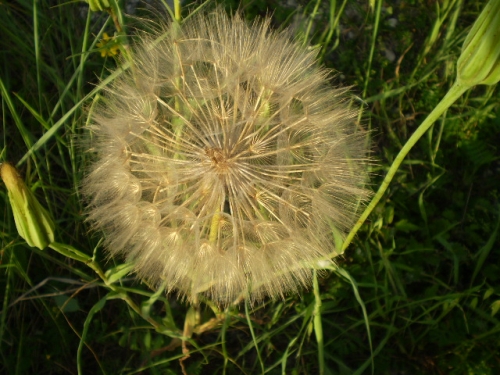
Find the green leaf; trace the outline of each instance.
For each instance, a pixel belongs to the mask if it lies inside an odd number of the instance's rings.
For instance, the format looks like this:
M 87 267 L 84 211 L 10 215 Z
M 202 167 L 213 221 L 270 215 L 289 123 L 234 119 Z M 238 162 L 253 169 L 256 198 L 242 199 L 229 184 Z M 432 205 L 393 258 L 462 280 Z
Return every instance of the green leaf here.
M 500 309 L 500 300 L 496 300 L 496 301 L 492 303 L 491 308 L 492 309 L 491 316 L 493 316 L 497 314 L 497 313 Z
M 86 254 L 78 250 L 72 246 L 71 245 L 54 242 L 50 244 L 50 248 L 67 257 L 78 261 L 87 263 L 87 262 L 91 261 L 92 258 Z
M 117 266 L 106 271 L 105 275 L 109 284 L 113 283 L 119 280 L 134 270 L 134 265 L 130 263 L 125 263 Z
M 395 224 L 395 227 L 396 229 L 407 233 L 408 232 L 415 231 L 420 229 L 420 227 L 410 222 L 406 219 L 402 219 Z

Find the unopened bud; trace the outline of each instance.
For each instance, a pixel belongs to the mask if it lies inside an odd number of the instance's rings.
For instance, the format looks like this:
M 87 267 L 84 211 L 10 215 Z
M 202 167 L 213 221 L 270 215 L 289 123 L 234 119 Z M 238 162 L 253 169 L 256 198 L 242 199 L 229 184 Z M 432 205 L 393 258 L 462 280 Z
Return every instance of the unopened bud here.
M 111 6 L 108 0 L 86 0 L 86 1 L 89 5 L 90 8 L 92 12 L 102 11 L 110 8 Z
M 457 63 L 457 78 L 460 83 L 469 87 L 480 84 L 491 85 L 498 83 L 500 80 L 500 0 L 490 0 L 485 7 L 475 22 L 465 40 L 462 48 L 462 52 Z
M 20 236 L 27 242 L 29 246 L 36 247 L 42 250 L 54 241 L 54 224 L 48 212 L 44 209 L 24 182 L 19 176 L 15 168 L 7 162 L 0 165 L 0 175 L 6 186 L 8 193 L 8 197 L 12 208 L 17 229 Z

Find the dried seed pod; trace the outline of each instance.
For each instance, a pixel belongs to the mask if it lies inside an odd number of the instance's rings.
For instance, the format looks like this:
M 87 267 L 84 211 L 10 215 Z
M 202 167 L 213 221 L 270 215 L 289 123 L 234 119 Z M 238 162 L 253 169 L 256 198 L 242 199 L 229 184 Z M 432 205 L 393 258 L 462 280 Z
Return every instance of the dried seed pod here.
M 356 122 L 357 111 L 346 104 L 346 90 L 328 85 L 329 71 L 317 65 L 317 52 L 289 39 L 286 33 L 271 31 L 268 18 L 249 25 L 238 15 L 229 18 L 220 8 L 211 13 L 194 15 L 180 27 L 166 26 L 156 34 L 142 35 L 134 50 L 134 68 L 123 73 L 107 90 L 105 98 L 92 115 L 93 147 L 97 156 L 83 184 L 83 192 L 89 203 L 89 219 L 106 234 L 106 245 L 110 255 L 121 255 L 134 264 L 139 277 L 155 284 L 166 282 L 168 290 L 176 290 L 192 301 L 201 294 L 221 305 L 227 305 L 242 297 L 255 302 L 267 296 L 279 297 L 311 284 L 311 267 L 335 252 L 332 232 L 345 233 L 355 220 L 358 206 L 367 196 L 366 184 L 367 134 Z

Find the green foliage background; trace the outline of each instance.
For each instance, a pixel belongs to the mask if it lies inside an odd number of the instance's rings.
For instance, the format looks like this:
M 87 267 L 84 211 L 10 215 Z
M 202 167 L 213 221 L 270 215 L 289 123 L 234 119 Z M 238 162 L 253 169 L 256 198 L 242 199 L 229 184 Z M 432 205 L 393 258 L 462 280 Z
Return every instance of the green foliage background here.
M 500 218 L 500 120 L 498 87 L 479 86 L 466 93 L 431 129 L 411 151 L 386 194 L 339 262 L 339 269 L 320 279 L 317 289 L 252 308 L 244 305 L 222 312 L 209 305 L 203 305 L 191 339 L 186 343 L 191 355 L 183 362 L 188 374 L 500 374 L 500 249 L 498 237 Z M 5 189 L 0 187 L 0 303 L 0 372 L 7 374 L 181 374 L 181 340 L 185 322 L 192 322 L 193 310 L 172 296 L 158 295 L 132 277 L 118 274 L 121 259 L 106 259 L 99 244 L 99 234 L 89 234 L 77 188 L 88 156 L 79 146 L 79 135 L 85 132 L 86 114 L 100 82 L 117 66 L 116 55 L 103 58 L 97 45 L 105 32 L 112 36 L 117 27 L 106 12 L 89 13 L 86 3 L 43 0 L 20 0 L 0 3 L 0 37 L 1 140 L 0 161 L 15 162 L 28 185 L 56 220 L 56 239 L 90 255 L 116 281 L 112 289 L 93 270 L 50 249 L 42 251 L 29 247 L 17 233 Z M 339 72 L 332 83 L 350 86 L 364 112 L 361 121 L 372 130 L 374 165 L 372 184 L 374 191 L 403 144 L 449 89 L 455 78 L 455 63 L 467 31 L 487 1 L 441 0 L 393 0 L 241 1 L 228 0 L 223 3 L 229 12 L 240 7 L 248 20 L 271 13 L 274 27 L 292 25 L 295 35 L 319 48 L 323 63 Z M 151 20 L 170 16 L 163 1 L 142 2 L 135 7 L 118 2 L 114 12 L 127 37 L 117 39 L 122 47 L 133 37 L 135 27 L 141 27 L 140 16 Z M 184 17 L 201 4 L 183 5 Z

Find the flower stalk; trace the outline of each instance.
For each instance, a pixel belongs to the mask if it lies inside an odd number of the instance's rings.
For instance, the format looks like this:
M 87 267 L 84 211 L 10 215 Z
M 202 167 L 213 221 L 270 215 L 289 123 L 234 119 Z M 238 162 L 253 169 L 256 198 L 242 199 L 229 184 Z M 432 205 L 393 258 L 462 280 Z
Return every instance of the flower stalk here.
M 343 243 L 341 253 L 345 251 L 359 229 L 378 203 L 384 194 L 404 159 L 412 148 L 442 114 L 449 108 L 468 90 L 478 84 L 491 85 L 500 82 L 500 0 L 490 0 L 482 11 L 469 32 L 464 42 L 461 54 L 457 61 L 457 76 L 455 82 L 443 98 L 408 140 L 396 157 L 378 190 L 348 235 Z
M 444 112 L 469 88 L 456 82 L 450 89 L 445 96 L 421 124 L 408 140 L 398 154 L 394 160 L 379 188 L 352 229 L 347 236 L 342 246 L 342 253 L 345 251 L 359 229 L 371 213 L 385 193 L 389 186 L 392 180 L 405 158 L 413 147 L 418 141 Z

